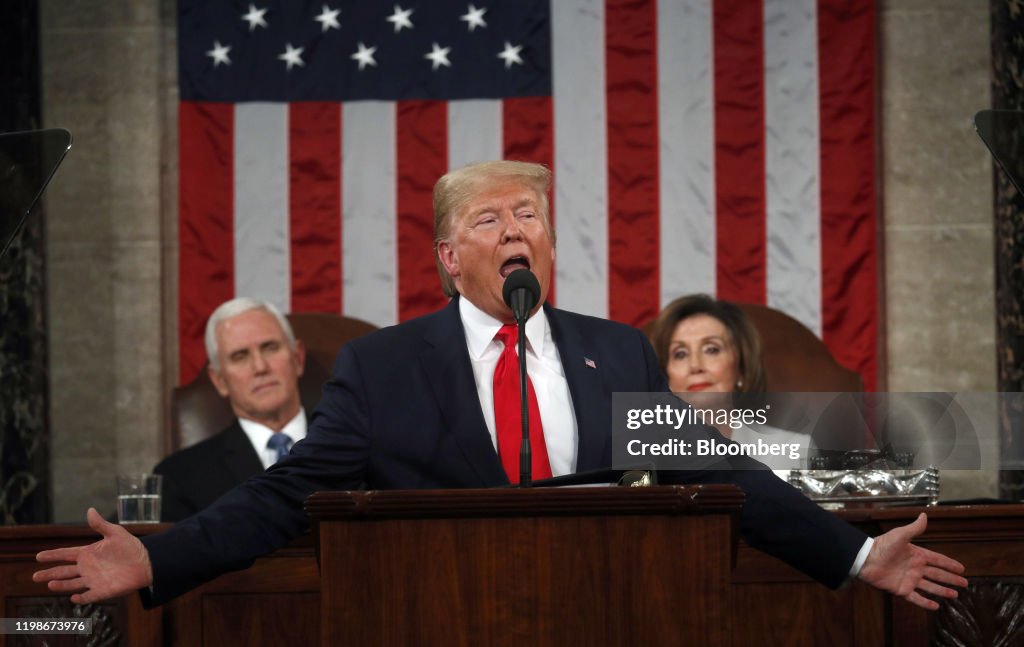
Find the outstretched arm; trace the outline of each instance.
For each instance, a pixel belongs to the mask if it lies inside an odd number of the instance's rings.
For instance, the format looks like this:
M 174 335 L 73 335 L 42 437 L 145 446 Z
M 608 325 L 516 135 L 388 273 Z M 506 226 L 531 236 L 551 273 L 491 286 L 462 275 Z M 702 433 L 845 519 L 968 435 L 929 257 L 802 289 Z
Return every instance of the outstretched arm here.
M 87 514 L 88 525 L 101 535 L 102 539 L 90 545 L 49 550 L 38 553 L 36 558 L 39 563 L 70 562 L 33 573 L 33 581 L 46 582 L 50 590 L 65 593 L 73 593 L 70 600 L 76 604 L 86 604 L 121 596 L 151 585 L 153 580 L 152 571 L 148 554 L 141 541 L 119 525 L 108 522 L 92 507 Z
M 939 609 L 939 603 L 923 596 L 921 592 L 942 598 L 955 599 L 959 594 L 953 587 L 965 587 L 969 582 L 961 575 L 965 569 L 961 563 L 942 554 L 913 545 L 911 541 L 924 532 L 927 526 L 927 516 L 922 512 L 913 523 L 893 529 L 876 538 L 858 577 L 873 586 L 903 598 L 912 603 L 928 610 Z

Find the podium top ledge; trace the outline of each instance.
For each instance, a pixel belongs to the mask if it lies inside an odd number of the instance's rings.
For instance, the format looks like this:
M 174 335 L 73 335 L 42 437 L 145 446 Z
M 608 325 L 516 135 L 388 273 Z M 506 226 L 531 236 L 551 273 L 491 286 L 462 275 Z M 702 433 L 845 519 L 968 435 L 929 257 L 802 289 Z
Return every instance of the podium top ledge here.
M 312 522 L 332 520 L 368 520 L 430 518 L 464 518 L 539 516 L 651 515 L 738 514 L 745 498 L 742 490 L 732 485 L 695 485 L 691 486 L 535 488 L 520 489 L 506 488 L 479 489 L 334 491 L 313 493 L 305 502 L 305 509 Z

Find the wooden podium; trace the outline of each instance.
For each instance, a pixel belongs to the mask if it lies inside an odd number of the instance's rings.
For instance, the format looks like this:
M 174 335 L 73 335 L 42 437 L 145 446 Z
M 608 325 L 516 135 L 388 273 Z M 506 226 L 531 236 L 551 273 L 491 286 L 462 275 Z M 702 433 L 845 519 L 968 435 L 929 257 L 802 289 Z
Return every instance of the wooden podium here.
M 321 644 L 416 645 L 676 645 L 694 640 L 709 646 L 730 644 L 728 601 L 736 519 L 744 498 L 740 489 L 726 485 L 680 487 L 613 487 L 359 492 L 320 492 L 307 499 L 306 509 L 313 523 L 321 572 Z
M 956 601 L 946 601 L 933 615 L 857 582 L 833 592 L 771 557 L 739 543 L 725 608 L 735 611 L 729 628 L 733 647 L 763 646 L 922 647 L 932 644 L 1022 644 L 1009 637 L 1024 628 L 1024 504 L 889 509 L 863 508 L 838 513 L 873 536 L 911 521 L 923 510 L 929 513 L 928 531 L 915 542 L 964 562 L 971 584 Z M 321 644 L 320 592 L 346 582 L 328 579 L 321 585 L 312 538 L 305 537 L 241 570 L 218 578 L 160 608 L 143 611 L 137 595 L 79 607 L 31 579 L 38 550 L 86 544 L 98 538 L 86 525 L 72 526 L 0 526 L 0 608 L 8 618 L 90 617 L 94 623 L 93 644 L 158 647 L 300 646 Z M 722 544 L 712 544 L 703 556 L 677 532 L 670 540 L 647 535 L 661 514 L 648 514 L 651 501 L 638 488 L 628 492 L 626 513 L 611 506 L 600 531 L 573 547 L 564 535 L 529 538 L 529 550 L 549 541 L 529 572 L 549 579 L 546 600 L 555 597 L 564 618 L 548 611 L 537 615 L 536 628 L 544 621 L 562 633 L 536 642 L 548 645 L 573 630 L 594 645 L 625 643 L 619 636 L 656 636 L 649 644 L 705 644 L 719 637 L 695 634 L 705 626 L 721 626 L 721 619 L 695 626 L 693 618 L 710 605 L 696 580 L 660 574 L 675 559 L 696 559 L 695 569 Z M 418 569 L 443 573 L 426 603 L 439 610 L 450 644 L 469 644 L 469 632 L 455 625 L 454 608 L 466 618 L 465 604 L 449 592 L 476 582 L 468 563 L 479 547 L 467 551 L 454 540 Z M 350 584 L 360 599 L 345 611 L 355 620 L 335 617 L 330 606 L 322 622 L 340 635 L 363 621 L 371 592 L 379 598 L 386 593 L 374 576 Z M 488 582 L 477 603 L 489 596 L 492 613 L 504 608 L 503 620 L 515 613 L 532 614 L 538 603 L 525 593 L 526 609 L 511 606 L 516 587 Z M 588 520 L 581 505 L 562 502 L 548 510 L 571 526 L 601 521 L 601 515 Z M 338 567 L 381 553 L 365 544 L 330 554 Z M 620 549 L 610 547 L 623 531 L 605 532 L 621 515 L 638 515 L 639 532 L 628 531 Z M 386 520 L 368 515 L 375 505 L 355 514 L 350 497 L 342 518 L 370 527 Z M 405 607 L 391 606 L 371 620 L 400 623 L 413 614 Z M 694 491 L 696 504 L 710 511 L 724 503 L 707 488 Z M 460 530 L 456 541 L 476 544 L 495 531 Z M 634 563 L 633 592 L 626 598 L 621 566 Z M 397 572 L 403 597 L 410 595 L 406 576 L 397 565 L 387 565 L 381 575 Z M 26 637 L 0 634 L 0 647 L 23 644 Z M 499 508 L 476 518 L 513 521 Z M 512 631 L 505 636 L 479 640 L 481 644 L 512 643 Z M 167 526 L 131 526 L 135 534 L 155 533 Z M 667 515 L 682 516 L 671 501 L 688 495 L 668 495 Z M 74 636 L 50 636 L 52 645 L 73 644 Z M 419 516 L 406 513 L 405 520 L 430 521 L 424 505 Z M 411 641 L 415 644 L 446 639 L 436 634 Z M 555 546 L 569 556 L 551 565 Z M 707 545 L 711 541 L 699 532 L 688 535 Z M 399 627 L 390 631 L 401 638 L 412 633 Z M 360 573 L 369 573 L 376 566 L 362 565 Z M 696 516 L 675 521 L 701 522 Z M 655 584 L 635 584 L 642 577 Z M 387 537 L 392 546 L 400 535 Z

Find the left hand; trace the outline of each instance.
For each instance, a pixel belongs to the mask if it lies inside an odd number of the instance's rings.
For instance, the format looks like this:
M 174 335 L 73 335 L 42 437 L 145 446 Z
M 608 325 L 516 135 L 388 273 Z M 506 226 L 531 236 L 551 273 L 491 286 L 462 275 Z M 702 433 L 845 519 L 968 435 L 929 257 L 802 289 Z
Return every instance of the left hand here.
M 912 603 L 925 609 L 934 611 L 939 608 L 939 603 L 923 596 L 921 592 L 948 599 L 958 598 L 958 592 L 949 586 L 964 588 L 969 583 L 961 575 L 965 569 L 961 563 L 942 554 L 913 545 L 910 541 L 923 533 L 927 526 L 927 516 L 922 512 L 913 523 L 893 529 L 876 538 L 858 577 L 869 584 L 903 598 Z

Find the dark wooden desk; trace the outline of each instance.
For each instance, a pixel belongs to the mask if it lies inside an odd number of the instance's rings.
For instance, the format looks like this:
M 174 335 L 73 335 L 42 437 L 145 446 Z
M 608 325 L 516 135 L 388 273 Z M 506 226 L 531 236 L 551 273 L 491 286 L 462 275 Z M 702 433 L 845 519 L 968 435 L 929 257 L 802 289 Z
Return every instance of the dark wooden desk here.
M 965 565 L 970 585 L 957 600 L 943 605 L 937 613 L 931 614 L 901 600 L 891 600 L 891 644 L 897 647 L 907 645 L 1024 645 L 1024 505 L 937 508 L 930 510 L 928 530 L 919 544 L 957 559 Z M 882 532 L 911 521 L 914 516 L 913 511 L 885 510 L 875 512 L 871 517 Z
M 930 508 L 928 531 L 917 543 L 959 559 L 967 566 L 970 586 L 959 599 L 930 614 L 857 583 L 833 593 L 778 561 L 740 544 L 731 579 L 730 604 L 734 645 L 896 645 L 993 645 L 1003 636 L 1007 645 L 1024 644 L 1024 638 L 1009 633 L 1024 624 L 1024 505 Z M 93 616 L 95 626 L 109 638 L 103 645 L 169 645 L 227 647 L 233 645 L 314 645 L 319 643 L 320 584 L 312 543 L 306 538 L 238 573 L 226 575 L 157 610 L 143 611 L 137 597 L 78 608 L 31 581 L 35 553 L 46 548 L 89 543 L 95 535 L 85 526 L 0 526 L 0 600 L 4 617 Z M 848 510 L 837 514 L 875 535 L 911 521 L 921 509 Z M 39 640 L 15 642 L 12 636 L 0 636 L 0 646 L 42 644 Z M 72 641 L 59 641 L 48 635 L 50 645 L 71 645 Z M 138 530 L 151 533 L 159 527 Z
M 841 511 L 837 514 L 873 536 L 913 521 L 922 510 L 929 515 L 928 531 L 914 543 L 957 559 L 965 564 L 970 585 L 955 602 L 943 602 L 939 612 L 929 613 L 900 599 L 895 599 L 857 581 L 838 591 L 831 591 L 784 564 L 741 543 L 733 576 L 733 609 L 739 612 L 734 627 L 734 645 L 839 646 L 891 645 L 896 646 L 953 645 L 1024 645 L 1024 633 L 1003 643 L 1013 629 L 1024 630 L 1024 505 L 916 508 L 865 508 Z
M 41 550 L 90 543 L 98 536 L 87 526 L 2 526 L 0 530 L 0 610 L 5 618 L 91 618 L 93 623 L 93 636 L 96 645 L 161 645 L 163 609 L 146 612 L 142 607 L 138 596 L 130 596 L 120 600 L 81 606 L 72 605 L 66 595 L 54 595 L 44 586 L 33 582 L 30 575 L 39 568 L 33 557 Z M 43 635 L 33 636 L 0 634 L 0 647 L 15 645 L 38 645 L 69 646 L 75 644 L 75 635 Z M 148 527 L 139 533 L 153 532 Z
M 133 647 L 166 645 L 228 647 L 236 645 L 251 647 L 288 645 L 295 647 L 319 644 L 320 582 L 312 540 L 308 537 L 299 539 L 290 546 L 259 560 L 250 568 L 223 576 L 161 607 L 147 611 L 143 609 L 137 595 L 93 605 L 75 606 L 63 595 L 56 595 L 31 580 L 31 574 L 39 568 L 33 558 L 39 550 L 90 543 L 98 537 L 87 526 L 0 526 L 0 611 L 4 617 L 88 617 L 93 619 L 94 645 Z M 0 647 L 15 645 L 75 645 L 74 636 L 5 636 L 0 633 Z M 138 535 L 161 531 L 167 525 L 129 527 Z

